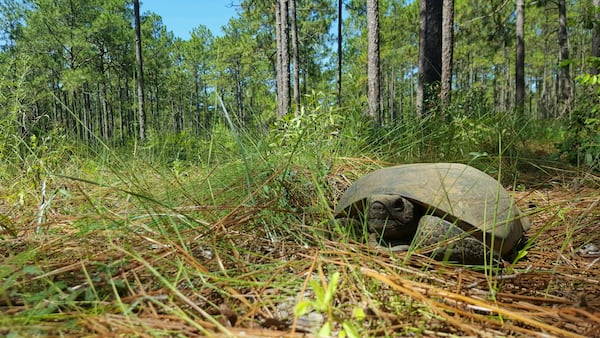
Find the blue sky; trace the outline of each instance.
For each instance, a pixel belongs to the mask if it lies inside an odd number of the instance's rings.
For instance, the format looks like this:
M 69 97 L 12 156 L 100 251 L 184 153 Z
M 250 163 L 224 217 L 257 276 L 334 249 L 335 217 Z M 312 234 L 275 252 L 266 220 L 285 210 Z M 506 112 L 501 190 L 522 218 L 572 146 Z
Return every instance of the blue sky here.
M 230 18 L 237 16 L 236 9 L 232 4 L 238 4 L 240 0 L 141 0 L 140 10 L 142 13 L 149 11 L 156 13 L 162 17 L 164 25 L 177 36 L 186 40 L 190 37 L 190 31 L 201 24 L 209 28 L 214 35 L 222 35 L 221 31 L 221 27 L 227 24 Z

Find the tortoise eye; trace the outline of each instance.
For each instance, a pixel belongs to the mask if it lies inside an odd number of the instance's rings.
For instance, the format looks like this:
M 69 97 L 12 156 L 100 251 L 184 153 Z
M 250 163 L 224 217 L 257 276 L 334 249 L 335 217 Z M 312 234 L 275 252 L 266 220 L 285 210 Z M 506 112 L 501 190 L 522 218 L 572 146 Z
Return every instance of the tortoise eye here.
M 403 210 L 404 208 L 404 204 L 402 200 L 402 199 L 398 198 L 400 199 L 395 200 L 392 206 L 395 209 L 399 210 Z

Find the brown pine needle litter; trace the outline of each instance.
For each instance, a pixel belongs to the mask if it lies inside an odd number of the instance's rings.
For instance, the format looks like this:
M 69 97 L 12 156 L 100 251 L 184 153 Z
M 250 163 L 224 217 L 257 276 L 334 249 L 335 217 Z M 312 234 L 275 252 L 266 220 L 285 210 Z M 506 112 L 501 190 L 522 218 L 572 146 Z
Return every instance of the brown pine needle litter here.
M 57 182 L 71 193 L 47 210 L 43 224 L 38 224 L 36 207 L 4 210 L 2 223 L 10 224 L 10 231 L 3 226 L 0 241 L 0 334 L 17 336 L 122 337 L 152 337 L 161 336 L 314 337 L 324 325 L 330 324 L 329 335 L 366 336 L 477 337 L 600 337 L 600 203 L 600 177 L 592 175 L 548 175 L 543 181 L 524 178 L 525 190 L 511 192 L 522 210 L 528 213 L 534 227 L 527 233 L 532 241 L 526 258 L 514 264 L 507 261 L 503 269 L 466 267 L 435 261 L 418 253 L 385 253 L 346 237 L 327 227 L 336 198 L 357 178 L 380 163 L 366 159 L 345 159 L 343 164 L 317 180 L 308 170 L 293 169 L 297 179 L 289 180 L 277 169 L 236 203 L 226 197 L 211 204 L 189 197 L 172 207 L 127 194 L 125 186 L 101 186 L 66 179 Z M 303 184 L 320 180 L 326 183 L 328 208 L 319 207 L 314 187 Z M 279 203 L 281 195 L 265 193 L 274 181 L 285 186 L 290 207 Z M 305 313 L 297 313 L 298 304 L 308 304 Z

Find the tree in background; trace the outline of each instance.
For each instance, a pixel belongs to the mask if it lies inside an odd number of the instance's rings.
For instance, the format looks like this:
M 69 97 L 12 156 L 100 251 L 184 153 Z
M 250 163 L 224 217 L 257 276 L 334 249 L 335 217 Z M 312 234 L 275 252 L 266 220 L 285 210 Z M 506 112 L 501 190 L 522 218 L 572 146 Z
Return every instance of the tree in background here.
M 524 68 L 525 62 L 524 29 L 524 0 L 516 0 L 516 55 L 515 78 L 515 106 L 518 113 L 523 113 L 525 100 L 525 73 Z
M 0 6 L 0 28 L 8 39 L 1 50 L 3 93 L 9 93 L 15 79 L 21 76 L 21 102 L 18 121 L 24 134 L 45 133 L 56 128 L 69 136 L 90 144 L 100 142 L 123 146 L 140 138 L 136 74 L 134 2 L 125 0 L 24 0 L 21 15 L 9 9 L 17 1 L 5 1 Z M 280 1 L 241 0 L 238 14 L 230 20 L 217 37 L 202 29 L 186 41 L 173 35 L 155 12 L 140 13 L 144 86 L 145 129 L 150 146 L 170 135 L 211 135 L 211 129 L 220 127 L 216 95 L 222 97 L 225 106 L 243 126 L 264 131 L 280 114 L 277 91 L 284 87 L 278 82 L 285 70 L 279 71 L 276 21 L 283 18 L 272 13 L 282 5 Z M 370 111 L 368 66 L 369 62 L 367 4 L 364 0 L 286 0 L 289 42 L 288 56 L 293 95 L 293 106 L 298 107 L 297 99 L 328 111 L 337 104 L 343 116 L 361 116 Z M 452 93 L 452 111 L 458 121 L 464 118 L 514 111 L 517 96 L 515 62 L 516 8 L 503 0 L 454 0 L 455 12 L 453 70 L 438 69 L 433 73 L 438 92 L 440 72 L 447 75 L 442 82 Z M 518 73 L 523 75 L 522 97 L 529 97 L 522 109 L 524 117 L 552 119 L 559 117 L 560 65 L 568 64 L 573 77 L 587 72 L 594 45 L 590 29 L 597 21 L 591 20 L 594 0 L 579 1 L 565 0 L 566 18 L 584 18 L 568 22 L 569 59 L 559 59 L 559 14 L 556 1 L 541 0 L 527 7 L 527 20 L 519 39 L 527 45 L 527 68 Z M 417 83 L 425 84 L 424 72 L 416 73 L 420 52 L 423 57 L 420 70 L 433 69 L 432 57 L 441 49 L 428 54 L 418 45 L 435 40 L 419 38 L 419 1 L 386 0 L 378 2 L 379 18 L 379 95 L 377 121 L 385 128 L 418 120 L 417 95 Z M 437 100 L 446 97 L 434 91 L 423 108 L 430 112 L 443 111 Z M 571 103 L 579 110 L 584 88 L 571 85 Z M 338 16 L 342 4 L 346 13 L 342 23 L 343 34 L 334 32 L 333 22 Z M 296 12 L 296 44 L 291 22 Z M 8 104 L 0 103 L 2 112 L 8 111 Z M 343 36 L 343 44 L 339 40 L 337 50 L 335 39 Z M 343 65 L 335 60 L 343 56 Z M 0 101 L 7 102 L 0 94 Z
M 342 103 L 342 70 L 343 52 L 342 47 L 343 49 L 343 41 L 342 28 L 343 20 L 342 16 L 343 8 L 343 0 L 338 0 L 338 4 L 337 7 L 338 11 L 337 22 L 337 79 L 337 103 L 340 107 Z
M 193 123 L 194 134 L 207 136 L 210 130 L 213 120 L 211 105 L 211 96 L 209 92 L 211 87 L 209 83 L 211 73 L 214 72 L 214 66 L 212 60 L 214 56 L 211 48 L 214 38 L 211 32 L 206 26 L 200 25 L 192 30 L 190 40 L 185 42 L 184 46 L 185 50 L 184 63 L 189 72 L 193 76 L 190 97 L 189 105 L 193 113 L 190 119 Z
M 252 108 L 252 102 L 253 98 L 250 94 L 253 90 L 255 81 L 259 78 L 254 74 L 261 69 L 259 63 L 251 63 L 252 57 L 257 48 L 257 41 L 248 36 L 248 30 L 253 28 L 245 17 L 240 19 L 231 21 L 224 29 L 225 35 L 216 39 L 214 43 L 217 46 L 216 57 L 218 61 L 215 74 L 213 74 L 214 83 L 222 99 L 232 112 L 236 113 L 237 121 L 244 128 L 251 117 L 249 114 Z M 277 83 L 277 90 L 279 90 L 279 83 Z M 280 99 L 279 93 L 276 99 Z
M 294 115 L 298 116 L 300 109 L 300 91 L 299 68 L 299 56 L 297 18 L 296 11 L 296 0 L 289 0 L 289 6 L 290 28 L 291 35 L 292 55 L 293 75 L 292 80 L 293 98 L 294 106 Z
M 428 114 L 436 104 L 439 98 L 439 92 L 442 70 L 442 6 L 443 2 L 438 0 L 420 0 L 419 50 L 419 80 L 417 94 L 417 109 L 420 115 L 424 116 Z
M 1 36 L 0 41 L 5 44 L 0 47 L 4 50 L 14 48 L 17 40 L 22 33 L 23 20 L 25 13 L 25 9 L 22 1 L 14 0 L 5 0 L 0 3 L 0 32 Z
M 145 142 L 146 138 L 146 117 L 144 109 L 144 85 L 143 68 L 142 45 L 141 29 L 140 8 L 139 0 L 134 0 L 135 33 L 136 69 L 138 108 L 138 124 L 140 141 Z
M 569 49 L 568 34 L 567 32 L 568 28 L 566 12 L 566 0 L 558 0 L 558 10 L 559 26 L 558 33 L 559 55 L 559 104 L 561 107 L 561 114 L 568 113 L 570 110 L 571 102 L 571 81 L 570 68 Z
M 278 60 L 276 73 L 277 79 L 278 116 L 282 117 L 289 112 L 290 92 L 290 69 L 289 46 L 289 35 L 288 12 L 288 0 L 278 0 L 275 12 L 276 17 L 277 47 L 277 60 Z
M 592 48 L 591 55 L 596 58 L 599 58 L 594 61 L 595 67 L 592 67 L 592 74 L 599 74 L 600 69 L 600 0 L 593 0 L 593 8 L 594 14 L 592 17 L 593 22 L 592 27 Z
M 380 85 L 379 68 L 379 0 L 367 0 L 367 20 L 368 40 L 367 45 L 369 55 L 367 65 L 368 88 L 369 106 L 369 114 L 379 125 L 380 114 L 379 110 L 380 98 L 379 83 Z
M 441 91 L 440 95 L 441 99 L 441 103 L 444 108 L 448 107 L 451 102 L 452 76 L 453 47 L 454 25 L 454 0 L 443 0 L 442 27 L 442 58 L 441 81 Z
M 367 65 L 368 83 L 368 113 L 370 117 L 376 121 L 376 125 L 380 123 L 380 72 L 379 59 L 380 55 L 379 48 L 379 0 L 367 0 L 367 19 L 368 41 L 368 61 Z

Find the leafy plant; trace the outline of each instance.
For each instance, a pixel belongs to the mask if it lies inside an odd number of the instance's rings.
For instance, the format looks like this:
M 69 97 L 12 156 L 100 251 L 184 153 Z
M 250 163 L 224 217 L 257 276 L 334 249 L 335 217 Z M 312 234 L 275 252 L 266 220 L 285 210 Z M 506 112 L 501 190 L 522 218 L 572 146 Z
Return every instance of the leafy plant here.
M 335 305 L 335 301 L 334 297 L 339 285 L 340 277 L 340 273 L 336 271 L 328 276 L 329 283 L 323 285 L 315 280 L 310 280 L 309 282 L 315 295 L 315 299 L 302 301 L 297 304 L 295 312 L 296 316 L 302 316 L 308 313 L 312 310 L 315 310 L 326 315 L 327 319 L 316 336 L 323 337 L 327 337 L 331 336 L 335 322 L 340 321 L 334 316 Z M 361 337 L 355 325 L 353 320 L 344 320 L 342 323 L 342 329 L 339 334 L 340 337 L 346 337 L 356 338 Z M 362 320 L 366 316 L 362 308 L 354 307 L 352 315 L 355 320 Z
M 598 90 L 596 94 L 582 100 L 583 101 L 572 113 L 568 120 L 567 128 L 562 142 L 556 144 L 558 151 L 558 155 L 565 155 L 570 162 L 579 166 L 583 165 L 592 169 L 600 169 L 600 106 L 598 105 L 600 90 Z M 586 74 L 577 78 L 580 84 L 587 86 L 596 86 L 600 81 L 600 76 Z

